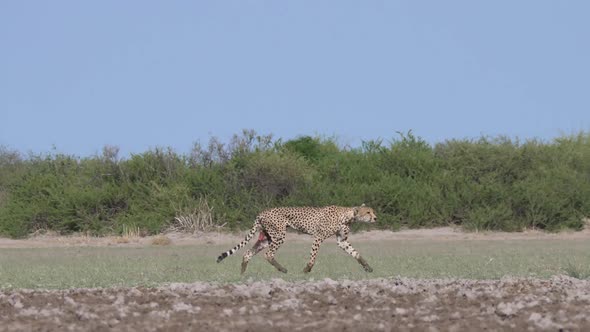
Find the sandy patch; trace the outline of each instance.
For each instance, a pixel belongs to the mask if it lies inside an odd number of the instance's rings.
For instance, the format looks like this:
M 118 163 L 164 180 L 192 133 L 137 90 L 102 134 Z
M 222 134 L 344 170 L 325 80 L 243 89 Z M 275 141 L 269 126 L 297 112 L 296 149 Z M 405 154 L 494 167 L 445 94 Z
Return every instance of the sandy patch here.
M 531 230 L 516 233 L 498 232 L 464 232 L 460 228 L 442 227 L 443 228 L 402 230 L 397 232 L 378 230 L 361 232 L 350 235 L 351 239 L 355 242 L 421 240 L 443 241 L 464 240 L 486 240 L 490 241 L 556 239 L 564 240 L 573 239 L 590 239 L 590 228 L 579 232 L 569 231 L 553 233 Z M 15 239 L 0 238 L 0 248 L 27 248 L 103 246 L 136 247 L 153 245 L 155 236 L 124 238 L 111 236 L 103 237 L 96 237 L 76 235 L 68 236 L 40 235 L 24 239 Z M 247 231 L 239 233 L 226 233 L 216 232 L 192 234 L 180 233 L 166 233 L 167 237 L 171 240 L 170 245 L 235 244 L 243 239 Z M 311 236 L 294 232 L 290 232 L 287 236 L 290 242 L 312 242 Z M 334 237 L 327 242 L 334 242 Z

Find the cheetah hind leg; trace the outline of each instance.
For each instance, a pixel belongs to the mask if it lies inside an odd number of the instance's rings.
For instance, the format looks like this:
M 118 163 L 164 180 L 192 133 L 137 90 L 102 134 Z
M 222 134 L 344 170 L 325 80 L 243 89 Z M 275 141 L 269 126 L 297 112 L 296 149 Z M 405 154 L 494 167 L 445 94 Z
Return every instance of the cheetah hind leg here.
M 270 243 L 270 238 L 266 235 L 264 231 L 261 231 L 258 239 L 254 246 L 253 245 L 252 249 L 248 250 L 243 257 L 243 261 L 241 267 L 241 274 L 244 274 L 247 268 L 248 263 L 251 258 L 267 247 Z
M 277 270 L 283 273 L 287 273 L 288 272 L 286 268 L 285 268 L 281 265 L 273 258 L 272 258 L 268 260 Z
M 274 242 L 271 242 L 269 250 L 267 251 L 265 255 L 268 262 L 272 265 L 279 271 L 283 273 L 287 273 L 287 269 L 282 266 L 282 265 L 278 263 L 274 257 L 275 251 L 279 248 L 281 243 L 279 243 L 272 241 Z

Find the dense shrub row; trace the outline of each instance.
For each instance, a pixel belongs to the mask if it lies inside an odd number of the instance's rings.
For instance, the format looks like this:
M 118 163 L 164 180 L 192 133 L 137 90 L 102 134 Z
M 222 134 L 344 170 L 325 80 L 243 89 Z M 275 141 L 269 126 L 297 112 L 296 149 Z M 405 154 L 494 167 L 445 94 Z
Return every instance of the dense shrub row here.
M 0 234 L 16 237 L 24 236 L 37 230 L 54 230 L 60 232 L 118 233 L 125 227 L 137 227 L 148 233 L 156 233 L 170 226 L 176 218 L 200 206 L 209 206 L 215 223 L 232 228 L 249 227 L 256 214 L 263 208 L 286 205 L 357 205 L 365 203 L 376 208 L 382 228 L 423 227 L 457 224 L 472 230 L 498 230 L 517 231 L 527 228 L 553 230 L 583 227 L 583 218 L 590 215 L 590 135 L 584 133 L 560 138 L 550 142 L 531 140 L 524 143 L 504 137 L 473 140 L 451 140 L 431 146 L 411 133 L 403 134 L 386 144 L 379 140 L 364 142 L 360 148 L 343 148 L 332 139 L 305 136 L 285 142 L 247 131 L 225 144 L 213 137 L 206 145 L 196 144 L 188 155 L 181 155 L 170 149 L 158 148 L 126 158 L 119 158 L 117 147 L 104 147 L 102 155 L 83 158 L 55 153 L 25 157 L 5 147 L 0 148 Z

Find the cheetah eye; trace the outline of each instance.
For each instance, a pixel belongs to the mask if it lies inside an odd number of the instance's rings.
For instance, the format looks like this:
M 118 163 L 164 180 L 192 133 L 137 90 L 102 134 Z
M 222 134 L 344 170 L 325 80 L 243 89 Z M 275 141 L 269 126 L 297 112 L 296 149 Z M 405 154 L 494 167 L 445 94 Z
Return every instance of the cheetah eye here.
M 367 212 L 367 214 L 370 214 L 370 212 Z

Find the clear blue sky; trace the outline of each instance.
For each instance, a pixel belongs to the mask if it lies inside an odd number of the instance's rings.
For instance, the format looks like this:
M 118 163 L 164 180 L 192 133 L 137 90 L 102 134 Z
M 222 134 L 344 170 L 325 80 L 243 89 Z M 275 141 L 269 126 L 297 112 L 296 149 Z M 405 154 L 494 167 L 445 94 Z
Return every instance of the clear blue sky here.
M 99 152 L 104 144 L 119 145 L 123 154 L 142 152 L 154 146 L 169 146 L 186 153 L 194 141 L 206 142 L 212 135 L 224 140 L 246 128 L 288 139 L 302 134 L 337 136 L 343 144 L 358 145 L 362 139 L 391 138 L 408 129 L 432 143 L 451 138 L 473 138 L 485 134 L 547 139 L 590 129 L 590 1 L 529 0 L 525 1 L 105 1 L 0 1 L 0 144 L 22 151 L 47 152 L 54 146 L 61 152 L 85 156 Z

